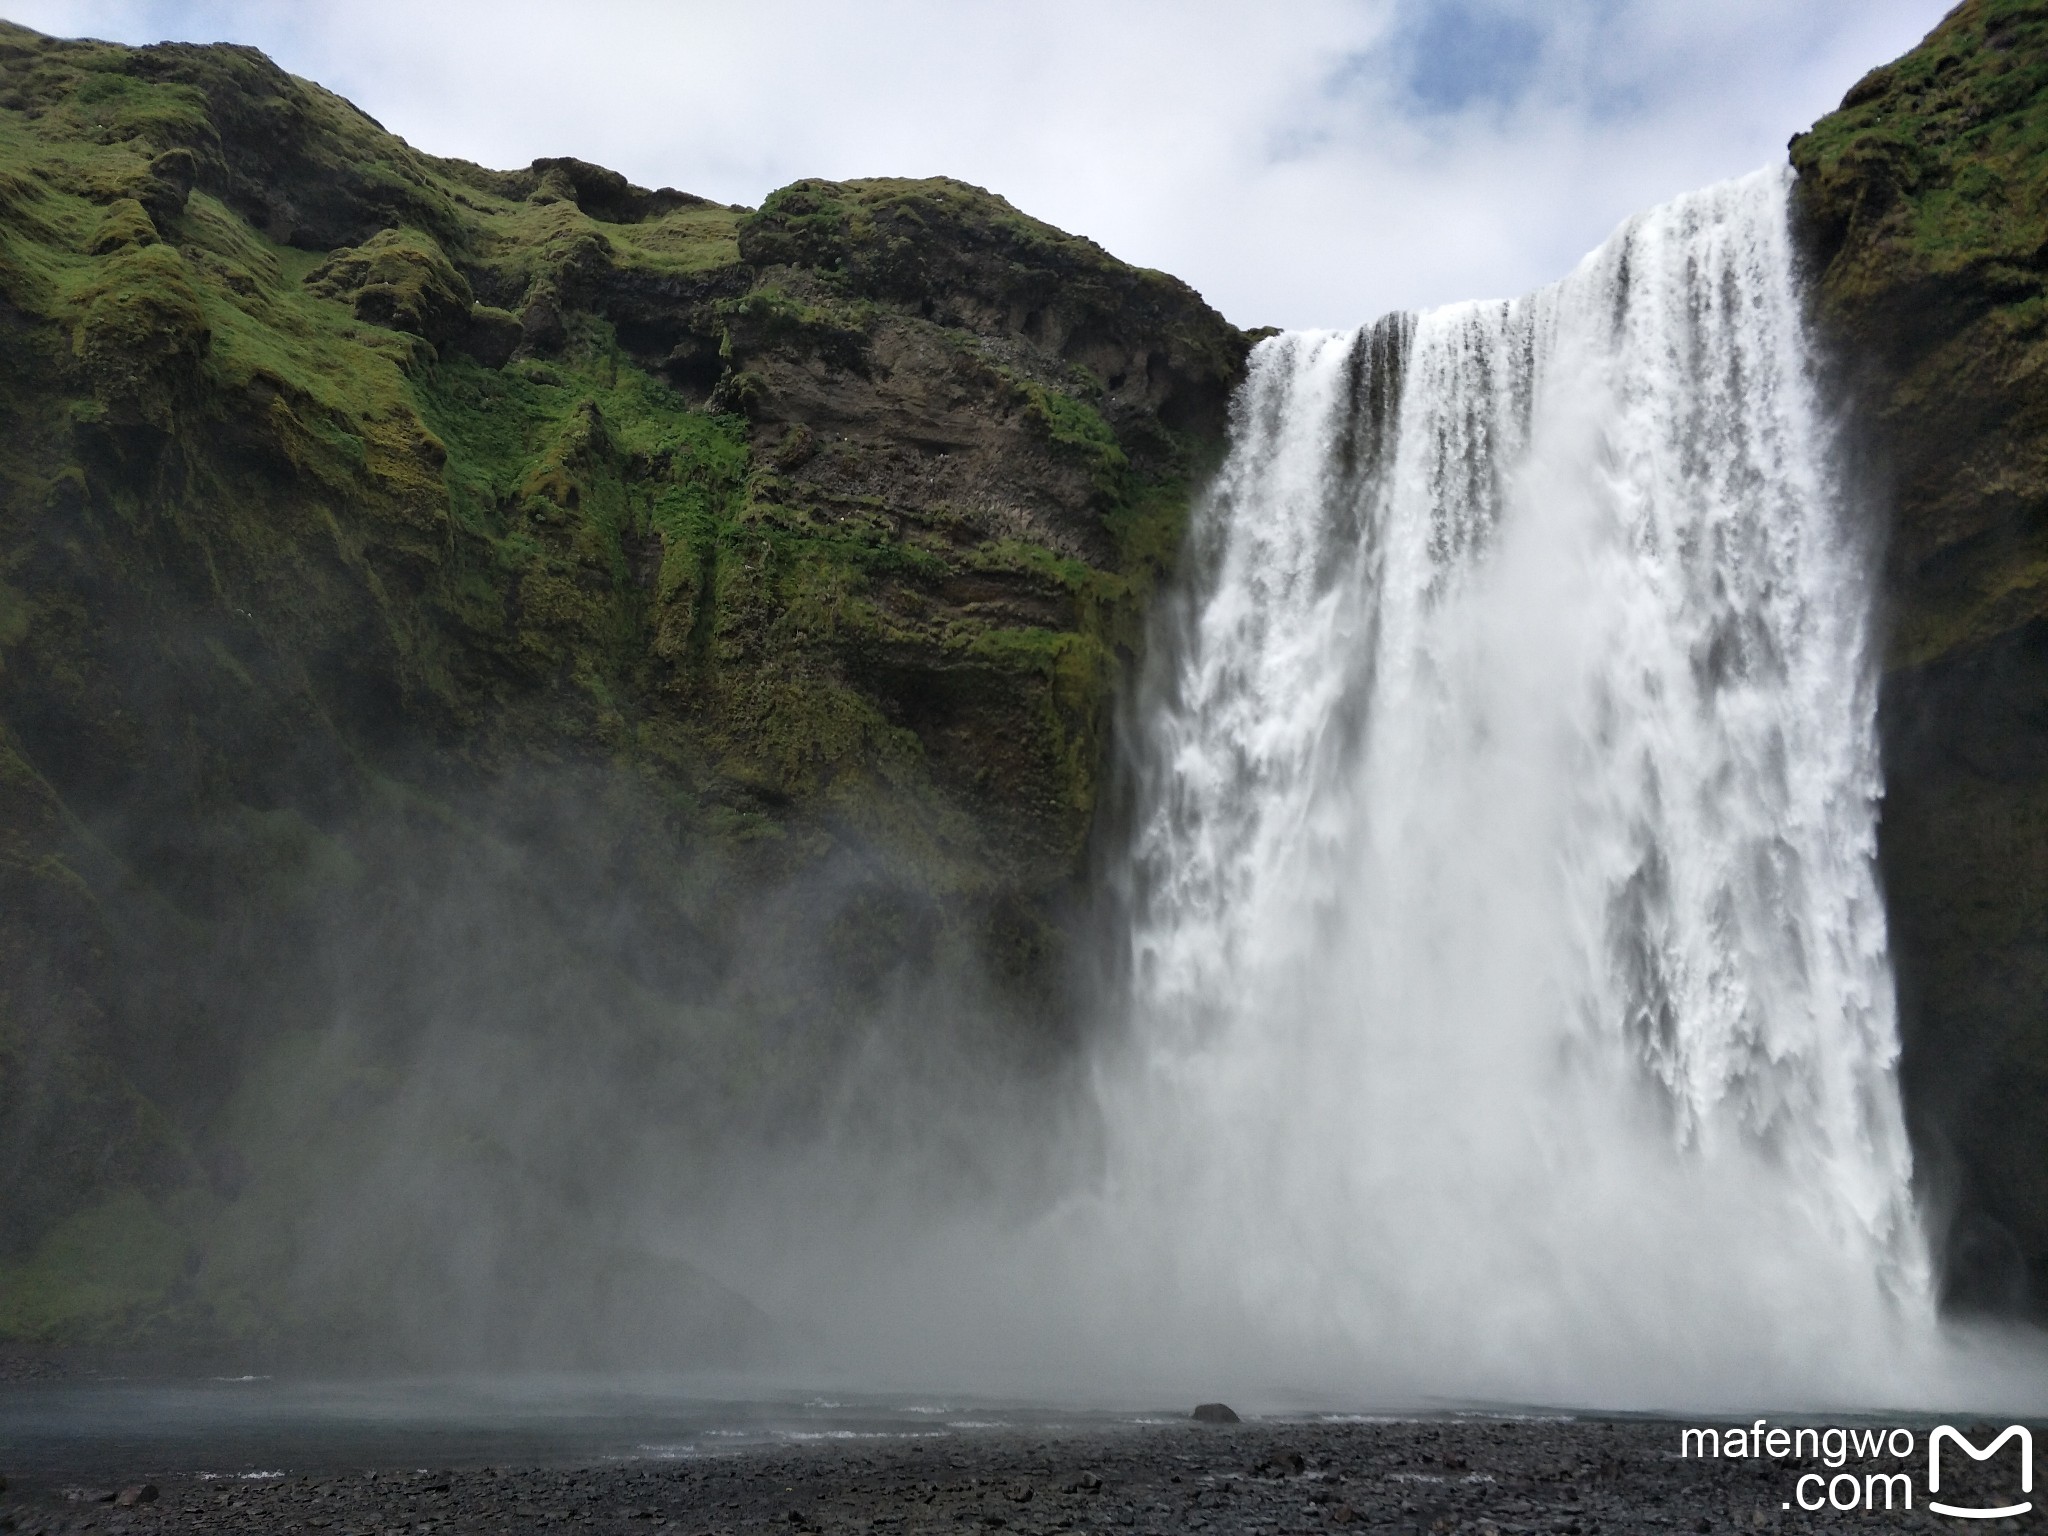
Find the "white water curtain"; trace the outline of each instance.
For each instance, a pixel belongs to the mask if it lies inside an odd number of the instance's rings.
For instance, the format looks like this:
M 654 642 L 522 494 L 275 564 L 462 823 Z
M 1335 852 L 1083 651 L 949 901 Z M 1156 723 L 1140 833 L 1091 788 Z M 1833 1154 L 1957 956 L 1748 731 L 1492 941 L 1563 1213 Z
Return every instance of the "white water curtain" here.
M 1144 725 L 1132 1030 L 1100 1071 L 1112 1145 L 1099 1219 L 1130 1249 L 1125 1274 L 1200 1333 L 1245 1342 L 1244 1368 L 1441 1394 L 1656 1403 L 1776 1390 L 1781 1400 L 1889 1391 L 1934 1326 L 1894 1071 L 1898 1039 L 1874 856 L 1878 782 L 1867 566 L 1848 533 L 1807 356 L 1786 217 L 1787 173 L 1771 170 L 1682 199 L 1634 220 L 1560 284 L 1519 301 L 1462 305 L 1341 335 L 1284 334 L 1256 351 L 1228 465 L 1197 519 L 1193 604 Z

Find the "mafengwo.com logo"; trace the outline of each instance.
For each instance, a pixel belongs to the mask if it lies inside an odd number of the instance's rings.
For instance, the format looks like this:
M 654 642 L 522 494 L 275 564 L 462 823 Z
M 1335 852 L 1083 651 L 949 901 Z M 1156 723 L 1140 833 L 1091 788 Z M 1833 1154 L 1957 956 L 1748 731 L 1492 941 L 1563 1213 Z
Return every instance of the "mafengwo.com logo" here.
M 1686 1429 L 1681 1432 L 1681 1456 L 1690 1459 L 1764 1459 L 1785 1463 L 1787 1496 L 1782 1508 L 1841 1514 L 1919 1509 L 1962 1521 L 2015 1518 L 2033 1510 L 2033 1442 L 2029 1427 L 2011 1424 L 2000 1431 L 1976 1430 L 1977 1439 L 1947 1423 L 1935 1427 L 1923 1437 L 1907 1427 L 1772 1426 L 1760 1418 L 1749 1426 Z

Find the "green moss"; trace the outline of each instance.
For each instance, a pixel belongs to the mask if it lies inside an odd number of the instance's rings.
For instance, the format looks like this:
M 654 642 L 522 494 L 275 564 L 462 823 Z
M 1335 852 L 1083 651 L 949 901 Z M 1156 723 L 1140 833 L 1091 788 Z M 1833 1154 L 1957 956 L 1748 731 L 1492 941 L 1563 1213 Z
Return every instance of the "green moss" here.
M 563 161 L 502 173 L 418 154 L 338 99 L 245 50 L 57 43 L 0 22 L 0 407 L 0 729 L 22 722 L 37 735 L 0 774 L 0 1109 L 37 1114 L 40 1196 L 0 1169 L 0 1219 L 25 1211 L 0 1282 L 0 1336 L 116 1342 L 211 1308 L 220 1328 L 249 1337 L 280 1324 L 296 1213 L 318 1195 L 314 1154 L 294 1155 L 292 1114 L 245 1120 L 252 1102 L 301 1109 L 328 1159 L 365 1151 L 354 1109 L 383 1101 L 408 1021 L 352 1054 L 320 1039 L 323 922 L 380 934 L 425 906 L 410 855 L 428 847 L 467 872 L 518 865 L 517 839 L 474 808 L 535 782 L 573 781 L 578 846 L 547 868 L 607 870 L 584 905 L 663 912 L 641 953 L 599 965 L 593 1043 L 645 1028 L 650 1060 L 684 1048 L 735 1095 L 789 1093 L 886 977 L 987 937 L 991 904 L 1009 911 L 1003 976 L 1058 964 L 1037 912 L 1079 867 L 1104 754 L 1105 710 L 1153 579 L 1170 561 L 1201 446 L 1109 394 L 1129 357 L 1221 399 L 1239 361 L 1232 332 L 1171 279 L 1133 269 L 976 189 L 944 180 L 798 184 L 751 216 Z M 828 981 L 784 976 L 739 1000 L 704 1001 L 690 982 L 647 983 L 666 956 L 766 952 L 828 950 Z M 822 928 L 739 933 L 765 892 L 835 888 L 853 865 L 872 888 Z M 261 1167 L 241 1200 L 199 1195 L 193 1146 L 236 1148 Z M 798 376 L 850 406 L 858 431 L 826 411 L 778 421 Z M 926 495 L 963 439 L 988 459 L 945 495 Z M 243 1089 L 226 1088 L 243 1060 L 271 1061 Z M 1017 493 L 992 511 L 973 476 Z
M 87 68 L 54 113 L 53 136 L 72 135 L 103 146 L 137 141 L 156 148 L 210 144 L 216 139 L 203 92 L 188 85 L 144 82 L 120 70 L 118 57 L 107 61 L 113 68 Z
M 358 320 L 413 333 L 442 345 L 466 332 L 474 299 L 469 287 L 432 238 L 414 230 L 384 230 L 363 245 L 338 251 L 307 275 L 305 282 L 316 294 L 349 302 Z
M 0 1337 L 64 1343 L 121 1342 L 148 1331 L 153 1315 L 165 1310 L 166 1296 L 185 1275 L 192 1245 L 166 1212 L 138 1191 L 130 1189 L 108 1193 L 53 1228 L 25 1263 L 0 1268 Z
M 24 594 L 4 583 L 0 583 L 0 657 L 4 657 L 4 651 L 22 640 L 28 634 L 33 618 L 33 606 Z
M 89 250 L 92 255 L 107 255 L 126 247 L 140 247 L 158 243 L 158 235 L 154 224 L 140 202 L 133 198 L 119 198 L 109 205 L 90 241 Z
M 1027 418 L 1042 431 L 1050 442 L 1086 464 L 1099 491 L 1113 499 L 1120 496 L 1129 462 L 1112 429 L 1091 404 L 1072 395 L 1030 384 L 1024 385 Z
M 740 298 L 722 302 L 717 308 L 722 319 L 755 346 L 790 346 L 816 356 L 836 367 L 861 374 L 867 370 L 867 351 L 873 312 L 870 306 L 840 302 L 822 304 L 807 302 L 772 289 L 758 289 Z
M 1880 418 L 1929 422 L 1900 440 L 1945 445 L 1899 464 L 1914 511 L 1892 553 L 1894 565 L 1914 567 L 1912 600 L 1902 605 L 1892 658 L 1895 665 L 1920 665 L 1950 650 L 1984 642 L 2048 610 L 2040 570 L 2048 557 L 2048 523 L 2024 510 L 2048 506 L 2048 469 L 2029 445 L 2048 435 L 2048 415 L 2031 383 L 2048 371 L 2048 283 L 2038 257 L 2048 239 L 2048 14 L 2030 0 L 1972 0 L 1956 9 L 1914 52 L 1859 81 L 1836 112 L 1793 141 L 1798 207 L 1824 269 L 1819 290 L 1824 319 L 1847 347 L 1872 358 L 1886 373 L 1888 397 L 1874 403 Z
M 1837 272 L 1832 283 L 1847 302 L 1903 259 L 1934 273 L 1953 274 L 2003 260 L 2028 268 L 2048 212 L 2048 19 L 2031 0 L 1974 0 L 1960 7 L 1915 52 L 1865 78 L 1849 94 L 1842 108 L 1793 141 L 1793 157 L 1812 199 L 1820 201 L 1836 188 L 1856 187 L 1853 204 L 1827 217 L 1884 228 L 1905 246 L 1861 254 L 1858 273 Z
M 711 206 L 675 212 L 653 222 L 631 226 L 618 238 L 621 244 L 637 253 L 647 266 L 684 275 L 736 265 L 740 258 L 737 236 L 741 213 L 733 209 Z
M 738 241 L 744 259 L 763 265 L 788 264 L 844 275 L 855 287 L 898 293 L 927 291 L 937 285 L 930 258 L 943 247 L 964 255 L 991 245 L 1011 258 L 1045 267 L 1066 256 L 1092 266 L 1101 258 L 1100 248 L 1019 212 L 1003 199 L 968 184 L 941 177 L 928 179 L 872 178 L 849 182 L 799 181 L 772 194 L 739 226 Z
M 136 412 L 156 426 L 168 425 L 175 399 L 187 386 L 212 340 L 205 307 L 178 252 L 168 246 L 121 249 L 104 261 L 71 297 L 76 319 L 72 345 L 102 404 Z
M 1891 517 L 1884 542 L 1886 793 L 1880 849 L 1901 1002 L 1901 1079 L 1916 1140 L 1955 1221 L 1947 1281 L 1966 1303 L 2011 1305 L 2007 1275 L 1978 1295 L 1983 1254 L 2001 1251 L 2025 1265 L 2037 1310 L 2048 1262 L 2048 1126 L 2041 1089 L 2048 1046 L 2037 1005 L 2048 970 L 2048 883 L 2043 880 L 2048 787 L 2042 775 L 2040 635 L 2048 621 L 2048 284 L 2039 255 L 2048 245 L 2048 9 L 2031 0 L 1966 0 L 1910 54 L 1859 81 L 1838 111 L 1792 142 L 1796 212 L 1830 349 L 1853 385 L 1868 464 Z

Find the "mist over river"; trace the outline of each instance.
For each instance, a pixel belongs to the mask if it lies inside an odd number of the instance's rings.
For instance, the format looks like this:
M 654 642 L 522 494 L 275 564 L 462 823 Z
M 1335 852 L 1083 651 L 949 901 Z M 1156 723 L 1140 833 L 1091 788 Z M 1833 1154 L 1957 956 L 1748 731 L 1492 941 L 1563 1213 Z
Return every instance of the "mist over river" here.
M 782 1296 L 863 1368 L 1060 1392 L 1096 1387 L 1280 1401 L 1452 1399 L 1658 1408 L 1914 1404 L 2038 1395 L 2030 1364 L 1942 1324 L 1896 1079 L 1899 1040 L 1876 860 L 1877 760 L 1872 526 L 1845 483 L 1803 316 L 1782 169 L 1700 191 L 1633 219 L 1559 284 L 1531 295 L 1262 342 L 1235 408 L 1230 456 L 1196 514 L 1183 587 L 1156 626 L 1149 673 L 1127 716 L 1135 832 L 1108 878 L 1127 933 L 1114 1026 L 1097 1043 L 1086 1093 L 1100 1138 L 1030 1217 L 967 1212 L 861 1268 L 802 1265 Z

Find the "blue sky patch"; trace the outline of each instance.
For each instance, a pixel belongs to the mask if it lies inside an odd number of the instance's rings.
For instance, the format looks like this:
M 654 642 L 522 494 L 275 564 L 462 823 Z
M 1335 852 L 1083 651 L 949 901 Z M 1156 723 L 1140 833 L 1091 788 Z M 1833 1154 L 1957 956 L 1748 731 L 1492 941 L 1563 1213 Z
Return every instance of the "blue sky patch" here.
M 1537 77 L 1545 40 L 1544 31 L 1530 20 L 1479 0 L 1439 0 L 1411 10 L 1390 41 L 1405 94 L 1423 113 L 1456 114 L 1477 105 L 1514 106 Z

